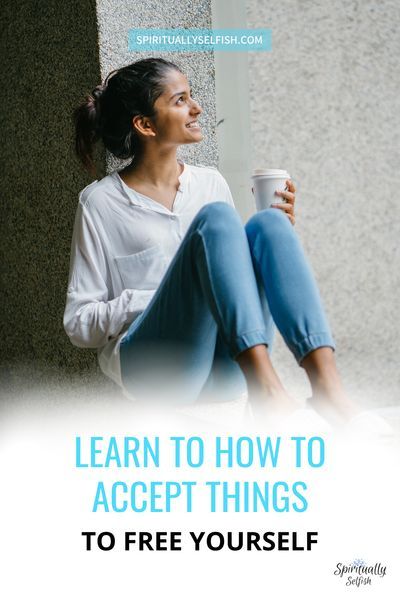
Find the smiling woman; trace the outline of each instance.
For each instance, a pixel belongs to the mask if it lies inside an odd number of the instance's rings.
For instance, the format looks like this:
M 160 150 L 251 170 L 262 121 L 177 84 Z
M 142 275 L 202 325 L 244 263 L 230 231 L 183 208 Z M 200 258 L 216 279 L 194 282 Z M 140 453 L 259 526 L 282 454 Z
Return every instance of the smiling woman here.
M 192 95 L 187 78 L 177 65 L 161 58 L 147 58 L 112 72 L 75 111 L 76 151 L 84 166 L 94 174 L 93 145 L 99 139 L 114 156 L 132 160 L 127 167 L 87 186 L 80 194 L 73 235 L 70 273 L 64 321 L 65 330 L 76 346 L 98 348 L 100 368 L 132 397 L 155 401 L 194 402 L 205 394 L 215 393 L 217 400 L 236 398 L 247 390 L 254 410 L 267 414 L 272 410 L 287 413 L 298 407 L 284 389 L 268 357 L 275 323 L 299 364 L 305 368 L 321 409 L 343 419 L 355 411 L 342 390 L 333 355 L 334 344 L 312 273 L 293 228 L 295 188 L 289 180 L 286 191 L 278 193 L 284 201 L 255 215 L 244 228 L 236 212 L 227 182 L 215 168 L 187 164 L 176 158 L 179 145 L 199 142 L 203 138 L 199 122 L 203 110 Z
M 156 135 L 154 127 L 157 122 L 157 131 L 159 138 L 175 126 L 175 132 L 181 144 L 194 142 L 193 137 L 182 139 L 182 128 L 197 121 L 197 116 L 203 111 L 191 97 L 191 91 L 186 77 L 174 63 L 159 58 L 142 60 L 110 73 L 106 79 L 104 85 L 97 86 L 81 105 L 75 110 L 74 117 L 77 130 L 76 143 L 76 150 L 84 165 L 95 175 L 92 153 L 93 144 L 100 139 L 108 150 L 117 157 L 122 159 L 133 158 L 138 159 L 142 153 L 144 140 Z M 199 133 L 200 127 L 189 127 Z M 203 136 L 199 136 L 195 141 L 200 141 Z

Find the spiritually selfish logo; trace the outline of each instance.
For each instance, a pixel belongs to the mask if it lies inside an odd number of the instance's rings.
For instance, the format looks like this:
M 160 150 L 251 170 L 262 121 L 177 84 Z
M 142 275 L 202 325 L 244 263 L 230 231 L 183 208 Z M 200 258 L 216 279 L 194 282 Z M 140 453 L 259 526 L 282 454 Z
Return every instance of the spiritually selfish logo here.
M 387 571 L 387 567 L 381 563 L 376 562 L 373 564 L 368 564 L 363 558 L 356 558 L 352 561 L 347 563 L 338 562 L 333 574 L 343 579 L 345 586 L 353 586 L 358 587 L 367 586 L 371 586 L 376 579 L 385 577 Z

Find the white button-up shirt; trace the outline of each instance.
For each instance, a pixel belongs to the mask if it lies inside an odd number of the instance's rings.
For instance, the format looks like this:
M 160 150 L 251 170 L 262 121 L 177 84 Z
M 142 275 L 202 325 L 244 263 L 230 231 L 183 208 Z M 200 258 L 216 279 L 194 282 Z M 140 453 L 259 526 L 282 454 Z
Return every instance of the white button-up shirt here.
M 223 201 L 233 205 L 232 197 L 227 183 L 221 174 L 213 167 L 196 166 L 185 164 L 179 179 L 180 184 L 171 211 L 160 203 L 133 190 L 124 183 L 117 172 L 92 183 L 81 191 L 75 221 L 72 241 L 70 271 L 64 320 L 64 327 L 73 344 L 80 347 L 93 347 L 98 349 L 99 364 L 105 374 L 121 385 L 119 350 L 120 341 L 131 323 L 148 305 L 193 219 L 203 205 L 217 201 Z

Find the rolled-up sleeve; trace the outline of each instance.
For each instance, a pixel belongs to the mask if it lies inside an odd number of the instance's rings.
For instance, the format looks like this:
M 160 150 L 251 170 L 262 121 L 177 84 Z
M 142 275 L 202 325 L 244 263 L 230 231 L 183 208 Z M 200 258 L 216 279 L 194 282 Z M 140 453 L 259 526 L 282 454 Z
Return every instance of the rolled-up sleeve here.
M 118 297 L 110 298 L 107 283 L 108 273 L 106 256 L 100 239 L 89 213 L 83 204 L 79 202 L 75 220 L 71 249 L 70 271 L 65 309 L 63 322 L 64 328 L 72 343 L 78 347 L 95 348 L 100 348 L 119 335 L 134 318 L 146 307 L 154 293 L 154 290 L 134 290 L 126 289 Z

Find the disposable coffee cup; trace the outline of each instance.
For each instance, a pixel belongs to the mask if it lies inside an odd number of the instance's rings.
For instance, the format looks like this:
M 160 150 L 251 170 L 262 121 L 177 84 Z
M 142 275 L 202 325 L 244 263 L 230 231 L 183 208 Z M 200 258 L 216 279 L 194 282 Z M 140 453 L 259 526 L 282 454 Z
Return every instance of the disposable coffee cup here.
M 270 207 L 273 204 L 281 202 L 285 202 L 285 200 L 275 195 L 275 191 L 283 191 L 287 189 L 286 180 L 290 179 L 290 175 L 287 171 L 278 169 L 256 169 L 253 173 L 252 178 L 255 200 L 257 211 L 260 211 Z

